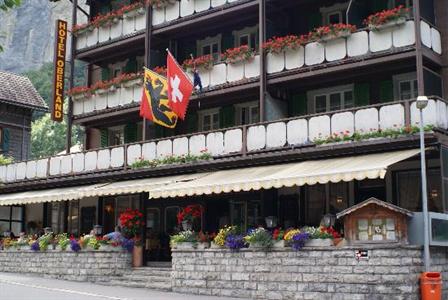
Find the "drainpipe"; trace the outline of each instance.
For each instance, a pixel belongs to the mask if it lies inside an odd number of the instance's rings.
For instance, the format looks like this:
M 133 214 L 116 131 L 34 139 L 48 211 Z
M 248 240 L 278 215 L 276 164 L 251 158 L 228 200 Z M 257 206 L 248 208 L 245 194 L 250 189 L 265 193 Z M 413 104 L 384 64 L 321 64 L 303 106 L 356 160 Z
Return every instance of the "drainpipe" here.
M 66 153 L 69 154 L 71 150 L 72 127 L 73 117 L 73 101 L 72 96 L 69 96 L 68 99 L 67 125 L 66 150 Z M 72 32 L 71 37 L 70 62 L 69 88 L 71 90 L 74 86 L 74 79 L 75 57 L 75 53 L 76 37 Z M 77 0 L 73 0 L 72 17 L 72 29 L 77 23 L 77 12 L 78 2 Z
M 421 32 L 420 19 L 421 21 L 420 8 L 420 1 L 413 1 L 415 32 L 415 37 L 416 59 L 416 70 L 417 76 L 418 92 L 418 96 L 422 96 L 425 95 L 424 77 L 423 72 L 423 60 L 422 49 Z
M 353 1 L 354 0 L 350 0 L 350 1 L 347 8 L 346 13 L 346 24 L 349 24 L 349 14 Z
M 266 58 L 265 53 L 262 46 L 265 42 L 266 38 L 266 0 L 259 0 L 259 35 L 260 69 L 260 100 L 259 104 L 260 116 L 260 122 L 265 121 L 265 101 L 267 80 L 266 79 Z

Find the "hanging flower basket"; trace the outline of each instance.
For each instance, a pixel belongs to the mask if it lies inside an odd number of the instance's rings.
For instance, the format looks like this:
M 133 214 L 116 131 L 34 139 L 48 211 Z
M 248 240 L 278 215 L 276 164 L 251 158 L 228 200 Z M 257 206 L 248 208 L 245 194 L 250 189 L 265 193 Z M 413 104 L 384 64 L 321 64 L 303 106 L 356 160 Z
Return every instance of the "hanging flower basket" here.
M 226 50 L 221 56 L 221 57 L 226 63 L 231 64 L 235 64 L 251 60 L 255 55 L 255 51 L 247 45 L 242 46 Z
M 410 9 L 403 7 L 405 6 L 401 5 L 393 9 L 386 10 L 373 14 L 366 18 L 363 23 L 371 30 L 380 30 L 392 27 L 401 25 L 405 23 Z
M 356 31 L 356 26 L 349 24 L 331 24 L 327 26 L 318 27 L 309 33 L 309 40 L 313 41 L 322 42 L 327 42 L 335 39 L 348 37 L 352 33 Z

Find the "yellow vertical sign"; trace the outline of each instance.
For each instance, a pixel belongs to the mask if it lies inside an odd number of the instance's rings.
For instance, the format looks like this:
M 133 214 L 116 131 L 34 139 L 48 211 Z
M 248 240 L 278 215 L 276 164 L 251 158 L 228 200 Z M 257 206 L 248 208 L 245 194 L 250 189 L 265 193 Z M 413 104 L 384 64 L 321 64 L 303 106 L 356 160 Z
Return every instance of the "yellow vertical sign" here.
M 63 120 L 64 87 L 66 50 L 67 38 L 67 22 L 62 20 L 57 20 L 56 23 L 55 46 L 54 53 L 54 62 L 53 85 L 53 89 L 51 111 L 51 115 L 53 120 L 59 122 Z

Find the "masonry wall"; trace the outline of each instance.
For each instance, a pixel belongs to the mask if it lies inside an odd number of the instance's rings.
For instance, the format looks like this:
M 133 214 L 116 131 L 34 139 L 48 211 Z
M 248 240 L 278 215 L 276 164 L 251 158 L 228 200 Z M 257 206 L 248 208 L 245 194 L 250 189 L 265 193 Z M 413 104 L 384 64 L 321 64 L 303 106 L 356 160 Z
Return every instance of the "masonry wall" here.
M 121 276 L 129 271 L 131 267 L 131 254 L 124 251 L 87 251 L 83 250 L 77 253 L 69 251 L 61 251 L 51 250 L 43 252 L 34 252 L 30 250 L 23 250 L 19 251 L 11 250 L 6 251 L 0 251 L 0 272 L 9 272 L 29 274 L 38 274 L 45 277 L 76 281 L 88 281 L 92 282 L 105 281 L 109 279 L 113 276 Z
M 254 251 L 246 249 L 233 253 L 228 250 L 215 249 L 199 250 L 173 250 L 173 292 L 222 296 L 243 297 L 255 299 L 373 299 L 419 299 L 419 276 L 422 271 L 422 250 L 417 247 L 380 247 L 370 246 L 357 248 L 305 248 L 297 252 L 290 249 L 274 249 L 268 252 Z M 432 249 L 433 270 L 443 272 L 443 277 L 448 280 L 448 252 L 445 248 Z M 357 260 L 354 254 L 356 249 L 369 249 L 369 260 Z M 448 298 L 448 283 L 445 279 L 443 300 Z

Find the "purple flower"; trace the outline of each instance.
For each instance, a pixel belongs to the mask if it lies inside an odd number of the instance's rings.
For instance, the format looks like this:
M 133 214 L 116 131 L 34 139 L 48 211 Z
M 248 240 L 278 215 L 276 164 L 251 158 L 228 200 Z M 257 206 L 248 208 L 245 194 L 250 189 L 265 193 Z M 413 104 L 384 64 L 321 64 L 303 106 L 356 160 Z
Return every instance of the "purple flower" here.
M 234 251 L 236 251 L 244 247 L 245 247 L 245 243 L 244 239 L 242 235 L 237 235 L 231 234 L 227 236 L 225 242 L 225 246 Z
M 131 239 L 123 239 L 122 243 L 122 247 L 129 252 L 132 252 L 134 247 L 134 241 Z
M 295 234 L 292 239 L 292 248 L 297 251 L 301 249 L 305 244 L 306 241 L 310 238 L 310 234 L 306 232 L 301 232 L 296 234 Z
M 71 250 L 75 252 L 79 252 L 81 250 L 81 246 L 80 245 L 75 239 L 71 239 L 70 242 L 70 246 Z
M 37 241 L 36 241 L 32 243 L 31 246 L 31 250 L 36 251 L 36 252 L 40 250 L 39 242 Z

